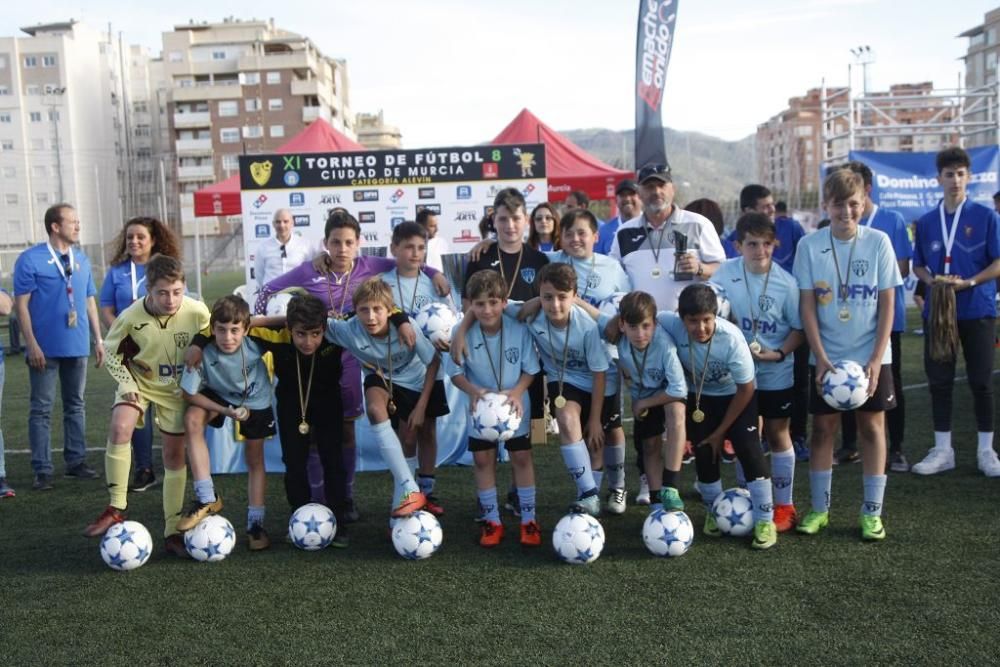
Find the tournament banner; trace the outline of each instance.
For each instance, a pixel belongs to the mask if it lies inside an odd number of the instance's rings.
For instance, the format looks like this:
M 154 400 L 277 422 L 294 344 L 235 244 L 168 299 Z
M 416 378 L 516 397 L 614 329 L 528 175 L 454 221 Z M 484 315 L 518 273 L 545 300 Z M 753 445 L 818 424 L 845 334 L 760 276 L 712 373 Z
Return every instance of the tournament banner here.
M 667 159 L 661 112 L 666 76 L 673 43 L 677 9 L 679 0 L 640 0 L 639 10 L 636 53 L 635 142 L 635 170 L 651 164 L 668 164 Z
M 937 205 L 942 197 L 941 187 L 938 183 L 934 152 L 892 152 L 850 151 L 849 159 L 865 163 L 873 172 L 871 199 L 881 207 L 900 213 L 908 224 L 912 222 Z M 967 191 L 969 199 L 993 208 L 993 195 L 998 189 L 998 170 L 1000 166 L 1000 149 L 995 145 L 966 149 L 971 159 L 971 178 Z
M 413 221 L 419 210 L 428 208 L 439 214 L 438 237 L 445 239 L 452 253 L 465 253 L 480 240 L 479 221 L 491 210 L 496 194 L 504 188 L 515 187 L 525 196 L 528 211 L 547 199 L 545 151 L 542 143 L 421 149 L 239 156 L 246 262 L 247 295 L 258 291 L 253 273 L 256 246 L 273 234 L 271 224 L 275 211 L 286 207 L 292 214 L 296 234 L 321 244 L 326 219 L 333 208 L 343 207 L 359 220 L 361 228 L 361 253 L 386 256 L 394 227 L 405 221 Z

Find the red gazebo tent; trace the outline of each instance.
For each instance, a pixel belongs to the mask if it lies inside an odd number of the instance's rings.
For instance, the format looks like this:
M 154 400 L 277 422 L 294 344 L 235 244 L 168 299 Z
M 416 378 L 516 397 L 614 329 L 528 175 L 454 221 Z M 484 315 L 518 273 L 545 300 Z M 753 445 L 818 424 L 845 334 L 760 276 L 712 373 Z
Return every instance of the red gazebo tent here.
M 614 199 L 614 187 L 620 180 L 635 177 L 632 172 L 617 169 L 592 156 L 544 123 L 525 108 L 493 139 L 492 144 L 528 143 L 541 143 L 545 145 L 545 154 L 549 201 L 563 201 L 572 190 L 582 190 L 592 199 Z
M 347 137 L 335 129 L 325 120 L 319 118 L 276 150 L 277 153 L 322 153 L 366 150 L 363 146 Z M 240 196 L 240 180 L 238 173 L 226 179 L 194 192 L 194 209 L 196 217 L 204 217 L 224 215 L 238 215 L 242 212 Z

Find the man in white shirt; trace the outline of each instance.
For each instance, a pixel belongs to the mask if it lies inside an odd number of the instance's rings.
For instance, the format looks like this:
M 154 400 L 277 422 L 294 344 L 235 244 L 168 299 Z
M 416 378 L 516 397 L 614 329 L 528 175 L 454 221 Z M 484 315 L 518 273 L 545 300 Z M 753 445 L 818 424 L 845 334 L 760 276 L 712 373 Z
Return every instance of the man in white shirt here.
M 274 236 L 267 239 L 257 246 L 254 277 L 258 286 L 263 285 L 314 257 L 318 251 L 310 242 L 293 232 L 293 218 L 289 209 L 280 209 L 275 212 L 272 222 Z
M 451 253 L 449 245 L 445 239 L 437 235 L 438 229 L 438 215 L 426 208 L 420 210 L 416 216 L 416 222 L 426 229 L 428 238 L 426 246 L 426 252 L 425 265 L 443 272 L 443 255 Z

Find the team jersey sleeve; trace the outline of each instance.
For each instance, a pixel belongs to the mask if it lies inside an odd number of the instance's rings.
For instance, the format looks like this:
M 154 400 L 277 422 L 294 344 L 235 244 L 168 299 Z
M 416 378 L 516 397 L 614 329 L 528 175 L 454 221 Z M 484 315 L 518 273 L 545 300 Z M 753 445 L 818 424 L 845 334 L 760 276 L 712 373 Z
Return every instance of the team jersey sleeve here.
M 809 290 L 813 289 L 813 282 L 811 266 L 811 258 L 809 257 L 808 248 L 802 248 L 806 252 L 798 251 L 796 252 L 793 265 L 793 274 L 799 290 Z
M 914 232 L 913 255 L 913 267 L 926 267 L 926 260 L 922 249 L 923 219 L 917 221 Z
M 308 277 L 308 272 L 312 270 L 311 263 L 304 263 L 270 281 L 261 287 L 255 305 L 255 312 L 259 314 L 266 313 L 267 302 L 273 294 L 292 287 L 298 287 L 305 284 Z
M 111 376 L 118 384 L 119 393 L 138 393 L 139 389 L 134 377 L 126 366 L 125 361 L 129 355 L 137 352 L 135 344 L 128 335 L 130 324 L 127 317 L 119 316 L 112 324 L 104 339 L 106 353 L 105 358 L 105 368 Z
M 755 373 L 755 366 L 753 358 L 748 346 L 741 332 L 737 330 L 733 332 L 733 339 L 732 350 L 729 356 L 730 370 L 732 376 L 735 383 L 740 384 L 746 384 L 754 381 Z
M 344 348 L 353 350 L 355 346 L 353 344 L 353 336 L 351 333 L 350 320 L 343 320 L 331 318 L 328 321 L 326 336 L 327 340 Z
M 278 329 L 274 329 L 266 327 L 253 327 L 247 332 L 250 339 L 260 347 L 265 352 L 276 350 L 280 346 L 291 344 L 291 336 L 287 328 Z
M 667 395 L 676 398 L 686 398 L 688 390 L 683 368 L 680 362 L 676 347 L 672 340 L 667 335 L 663 363 L 665 391 Z
M 185 367 L 180 382 L 180 388 L 187 393 L 191 395 L 199 393 L 204 385 L 204 381 L 201 370 Z
M 115 288 L 113 277 L 113 268 L 106 273 L 100 292 L 99 305 L 103 307 L 113 307 L 116 305 L 114 296 Z
M 87 270 L 88 268 L 87 278 L 86 297 L 93 297 L 97 295 L 97 290 L 95 282 L 94 283 L 93 273 L 90 269 L 88 262 Z
M 532 375 L 537 375 L 541 370 L 540 362 L 538 353 L 527 327 L 522 325 L 520 328 L 520 347 L 521 369 L 522 373 L 526 373 Z
M 986 244 L 987 254 L 991 262 L 1000 258 L 1000 216 L 995 212 L 991 212 L 987 222 L 988 227 L 987 231 Z
M 596 326 L 586 328 L 583 342 L 589 367 L 592 372 L 598 372 L 607 371 L 610 365 L 607 351 L 602 342 Z
M 523 305 L 523 302 L 510 299 L 512 300 L 508 300 L 507 305 L 504 309 L 504 314 L 512 318 L 517 319 Z
M 412 322 L 416 335 L 415 351 L 422 363 L 426 366 L 432 362 L 437 353 L 437 349 L 433 346 L 415 323 Z
M 29 252 L 25 252 L 20 255 L 15 264 L 14 278 L 13 287 L 15 296 L 20 296 L 34 292 L 37 288 L 37 275 L 33 264 Z
M 726 259 L 726 255 L 722 245 L 721 240 L 709 221 L 705 220 L 701 223 L 700 241 L 701 239 L 699 254 L 701 261 L 710 263 L 721 262 Z
M 465 373 L 464 365 L 459 365 L 455 363 L 450 354 L 442 355 L 442 367 L 445 374 L 449 377 L 453 377 L 466 374 Z
M 782 306 L 783 314 L 784 319 L 792 329 L 798 330 L 802 330 L 803 326 L 801 320 L 799 305 L 800 301 L 800 293 L 794 279 L 791 275 L 786 273 L 788 282 L 788 292 Z
M 623 225 L 619 225 L 618 229 L 614 233 L 608 250 L 607 255 L 619 262 L 621 262 L 622 258 L 619 242 L 619 235 L 621 232 Z
M 887 236 L 883 234 L 878 234 L 879 246 L 877 259 L 878 263 L 878 290 L 883 290 L 893 288 L 902 284 L 902 277 L 892 247 L 891 242 Z

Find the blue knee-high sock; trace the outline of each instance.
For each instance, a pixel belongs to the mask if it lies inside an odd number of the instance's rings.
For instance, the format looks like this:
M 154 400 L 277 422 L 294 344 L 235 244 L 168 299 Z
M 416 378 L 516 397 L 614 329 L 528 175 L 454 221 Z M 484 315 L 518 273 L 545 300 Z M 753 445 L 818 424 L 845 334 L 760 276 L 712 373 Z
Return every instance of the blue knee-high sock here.
M 735 462 L 735 476 L 738 487 L 743 488 L 747 488 L 747 483 L 744 470 L 741 462 L 737 459 Z
M 609 488 L 614 489 L 624 489 L 625 485 L 625 445 L 623 444 L 605 447 L 604 454 L 605 469 Z
M 864 501 L 862 507 L 862 513 L 871 516 L 881 516 L 885 489 L 887 480 L 887 475 L 863 475 Z
M 500 523 L 500 518 L 496 486 L 485 490 L 478 490 L 477 494 L 483 518 L 488 521 L 496 523 Z
M 419 490 L 414 480 L 406 459 L 403 454 L 400 442 L 389 421 L 385 421 L 371 426 L 374 437 L 378 440 L 380 455 L 394 478 L 394 497 L 393 506 L 395 507 L 402 496 Z
M 247 521 L 247 530 L 249 530 L 256 524 L 263 525 L 265 516 L 265 506 L 248 506 Z
M 435 475 L 418 475 L 416 479 L 418 485 L 420 489 L 425 495 L 429 495 L 433 493 L 435 485 Z
M 815 512 L 828 512 L 830 507 L 832 480 L 832 470 L 814 471 L 811 470 L 809 474 L 810 480 L 810 491 L 812 503 L 812 510 Z
M 755 523 L 762 521 L 773 521 L 773 501 L 771 480 L 764 478 L 748 482 L 747 487 L 750 493 L 753 506 L 753 518 Z
M 517 487 L 517 492 L 521 514 L 521 523 L 525 524 L 535 520 L 536 496 L 535 486 L 529 486 L 527 487 Z
M 602 484 L 604 476 L 604 470 L 602 469 L 600 470 L 592 470 L 592 473 L 594 480 L 595 487 L 599 490 Z
M 596 493 L 596 486 L 590 463 L 590 456 L 583 440 L 561 446 L 560 450 L 566 467 L 576 484 L 579 497 Z
M 210 478 L 205 480 L 195 480 L 193 483 L 194 491 L 200 503 L 211 503 L 216 501 L 216 493 L 215 495 L 213 480 Z
M 793 488 L 795 464 L 795 457 L 794 450 L 790 449 L 783 452 L 771 451 L 772 482 L 774 501 L 776 505 L 788 505 L 793 503 Z
M 702 497 L 703 502 L 709 509 L 714 501 L 723 491 L 721 479 L 711 483 L 697 482 L 696 483 L 697 488 Z

